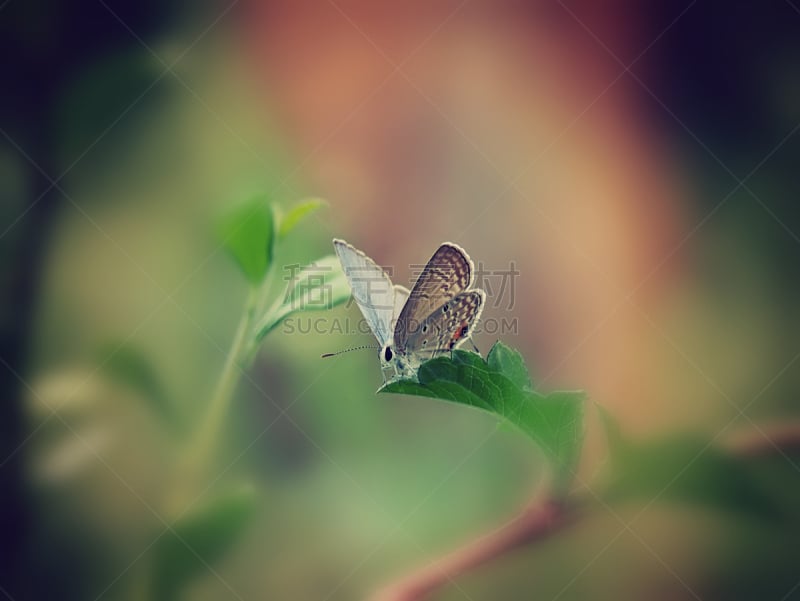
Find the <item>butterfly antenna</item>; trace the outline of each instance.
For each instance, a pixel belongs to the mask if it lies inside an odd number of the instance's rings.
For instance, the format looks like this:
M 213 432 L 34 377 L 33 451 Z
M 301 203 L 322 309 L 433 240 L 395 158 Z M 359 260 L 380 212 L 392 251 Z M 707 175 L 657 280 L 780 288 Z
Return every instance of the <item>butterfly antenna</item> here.
M 353 347 L 339 351 L 330 353 L 325 353 L 321 355 L 321 358 L 326 358 L 331 357 L 348 352 L 357 350 L 370 349 L 379 349 L 380 347 L 373 345 L 361 345 L 359 346 Z

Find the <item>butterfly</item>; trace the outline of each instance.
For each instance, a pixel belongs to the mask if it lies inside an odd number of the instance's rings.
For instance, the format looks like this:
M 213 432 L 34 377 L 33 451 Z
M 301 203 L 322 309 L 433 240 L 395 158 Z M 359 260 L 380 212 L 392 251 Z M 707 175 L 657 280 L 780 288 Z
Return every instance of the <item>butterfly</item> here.
M 465 251 L 456 244 L 445 242 L 436 251 L 425 266 L 412 289 L 393 284 L 385 271 L 364 253 L 343 240 L 334 239 L 333 244 L 358 307 L 379 344 L 382 369 L 393 368 L 395 376 L 407 377 L 415 375 L 420 364 L 426 360 L 451 351 L 469 339 L 477 324 L 484 306 L 486 295 L 482 289 L 471 289 L 474 281 L 474 265 Z

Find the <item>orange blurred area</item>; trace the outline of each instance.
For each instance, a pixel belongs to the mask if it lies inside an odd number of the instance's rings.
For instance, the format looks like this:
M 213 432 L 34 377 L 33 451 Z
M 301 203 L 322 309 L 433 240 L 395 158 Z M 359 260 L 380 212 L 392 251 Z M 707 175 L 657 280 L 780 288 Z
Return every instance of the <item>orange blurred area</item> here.
M 245 45 L 267 96 L 305 158 L 290 181 L 311 181 L 342 209 L 342 230 L 386 264 L 399 265 L 423 259 L 442 239 L 460 242 L 489 265 L 501 266 L 515 259 L 524 269 L 517 292 L 517 315 L 524 316 L 519 344 L 553 384 L 586 386 L 600 402 L 622 411 L 626 424 L 650 431 L 724 413 L 729 406 L 706 382 L 701 369 L 695 371 L 673 342 L 672 325 L 696 284 L 687 263 L 694 226 L 705 214 L 695 209 L 684 169 L 649 114 L 651 87 L 625 70 L 655 62 L 647 52 L 662 32 L 644 33 L 648 18 L 626 3 L 611 3 L 601 11 L 585 5 L 460 2 L 389 7 L 366 2 L 318 3 L 254 4 L 247 8 Z M 689 382 L 675 382 L 675 371 L 689 372 Z M 408 248 L 420 248 L 421 257 L 408 257 Z

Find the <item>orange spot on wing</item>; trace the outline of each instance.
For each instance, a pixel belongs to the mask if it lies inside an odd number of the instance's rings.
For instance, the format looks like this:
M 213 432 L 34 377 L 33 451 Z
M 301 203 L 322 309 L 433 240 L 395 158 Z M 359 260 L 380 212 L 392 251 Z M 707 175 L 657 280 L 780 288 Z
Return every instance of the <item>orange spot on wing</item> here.
M 468 325 L 467 321 L 462 321 L 461 326 L 453 333 L 452 341 L 455 342 L 462 338 L 465 334 L 467 330 Z

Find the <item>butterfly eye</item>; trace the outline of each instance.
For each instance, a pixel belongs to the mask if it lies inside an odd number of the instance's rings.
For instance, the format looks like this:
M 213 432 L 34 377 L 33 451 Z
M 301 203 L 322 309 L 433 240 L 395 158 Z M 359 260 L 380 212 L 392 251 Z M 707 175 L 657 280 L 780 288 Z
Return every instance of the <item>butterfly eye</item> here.
M 391 361 L 393 355 L 390 347 L 387 346 L 385 349 L 384 354 L 385 359 L 387 362 Z

